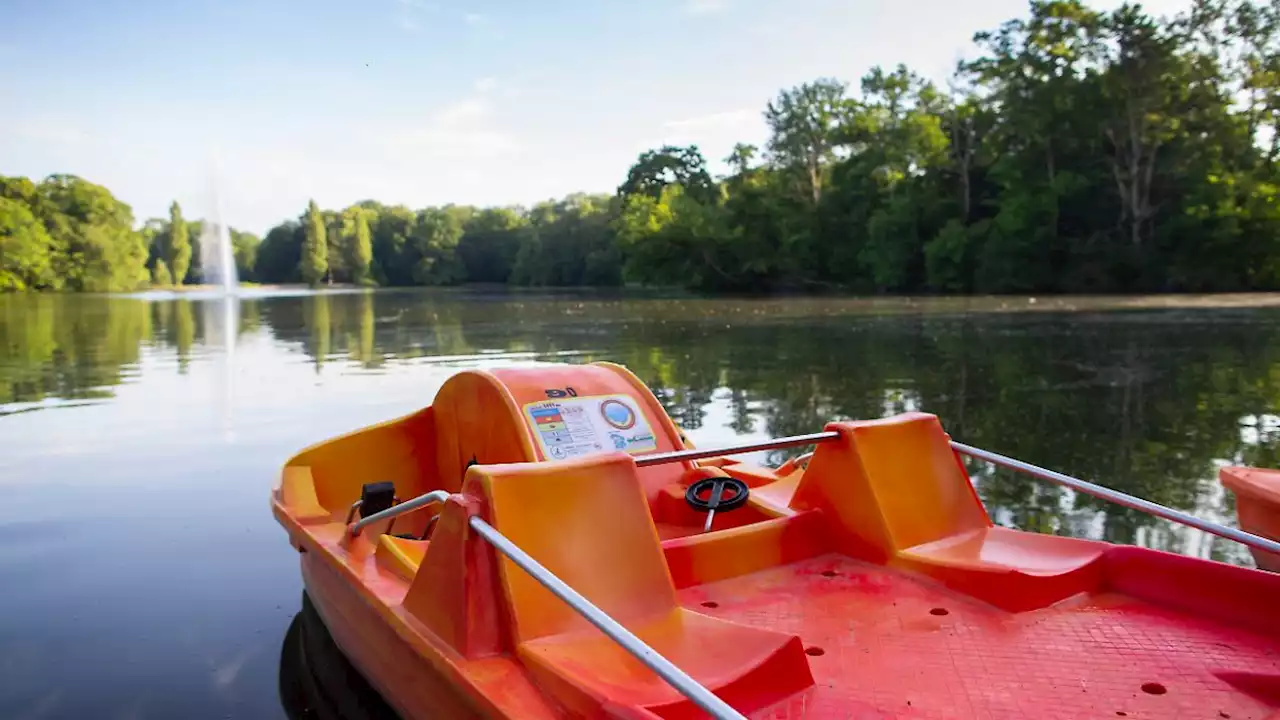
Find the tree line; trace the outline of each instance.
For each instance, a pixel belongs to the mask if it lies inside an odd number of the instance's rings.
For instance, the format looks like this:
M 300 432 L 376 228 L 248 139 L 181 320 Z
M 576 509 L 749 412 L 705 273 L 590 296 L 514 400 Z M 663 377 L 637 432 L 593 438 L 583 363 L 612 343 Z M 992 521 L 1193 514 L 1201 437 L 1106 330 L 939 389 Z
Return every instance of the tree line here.
M 740 143 L 725 160 L 730 172 L 714 179 L 698 147 L 663 147 L 641 154 L 613 195 L 577 195 L 527 208 L 433 207 L 419 210 L 364 201 L 341 210 L 322 210 L 313 202 L 298 218 L 275 226 L 262 239 L 236 232 L 240 277 L 268 283 L 347 283 L 400 286 L 488 282 L 535 286 L 678 285 L 706 291 L 835 290 L 858 292 L 1116 292 L 1280 289 L 1280 192 L 1277 188 L 1280 112 L 1280 6 L 1240 0 L 1198 0 L 1188 12 L 1158 19 L 1132 4 L 1104 13 L 1075 0 L 1033 0 L 1027 16 L 974 35 L 979 57 L 959 63 L 944 89 L 904 66 L 871 69 L 852 90 L 847 83 L 825 77 L 780 92 L 763 110 L 769 133 L 763 148 Z M 169 221 L 151 221 L 134 233 L 129 210 L 101 188 L 69 176 L 55 176 L 37 186 L 24 179 L 0 179 L 0 288 L 120 289 L 144 284 L 198 280 L 198 268 L 183 265 L 183 225 L 176 205 Z

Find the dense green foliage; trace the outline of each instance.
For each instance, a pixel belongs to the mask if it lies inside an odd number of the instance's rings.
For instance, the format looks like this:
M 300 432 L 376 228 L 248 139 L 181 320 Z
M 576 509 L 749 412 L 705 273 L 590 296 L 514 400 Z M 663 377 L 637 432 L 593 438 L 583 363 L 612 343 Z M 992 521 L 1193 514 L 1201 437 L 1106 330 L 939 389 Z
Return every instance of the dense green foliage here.
M 0 176 L 0 290 L 44 290 L 131 291 L 150 284 L 162 286 L 197 283 L 202 280 L 199 245 L 203 223 L 185 221 L 176 202 L 171 207 L 169 220 L 151 219 L 135 230 L 131 209 L 102 187 L 71 175 L 54 175 L 37 184 L 26 178 Z M 258 239 L 252 234 L 231 230 L 240 279 L 252 280 Z
M 692 286 L 714 289 L 813 284 L 892 292 L 1134 291 L 1275 289 L 1280 286 L 1280 217 L 1277 204 L 1275 123 L 1280 109 L 1280 17 L 1275 6 L 1203 2 L 1186 16 L 1158 22 L 1131 5 L 1102 14 L 1073 1 L 1032 2 L 1030 17 L 975 36 L 984 55 L 960 65 L 946 94 L 905 67 L 869 71 L 853 94 L 839 81 L 824 79 L 781 92 L 764 113 L 771 133 L 762 166 L 751 166 L 756 149 L 740 145 L 727 161 L 734 167 L 714 202 L 695 197 L 688 184 L 673 180 L 662 192 L 626 192 L 618 229 L 631 277 L 650 282 L 676 278 Z
M 189 236 L 189 228 L 182 216 L 178 202 L 173 202 L 170 209 L 170 220 L 167 232 L 164 236 L 167 240 L 164 250 L 165 259 L 176 284 L 181 285 L 186 277 L 190 264 L 192 252 Z
M 168 267 L 166 262 L 162 259 L 157 259 L 152 270 L 152 284 L 156 286 L 163 287 L 173 285 L 173 276 Z
M 134 231 L 131 209 L 113 197 L 106 189 L 73 176 L 53 175 L 37 185 L 26 178 L 0 177 L 0 290 L 59 289 L 106 291 L 134 289 L 147 281 L 146 248 L 141 235 Z
M 301 256 L 300 274 L 304 282 L 314 287 L 320 283 L 329 274 L 327 233 L 324 220 L 314 200 L 309 203 L 305 218 L 305 226 Z
M 697 147 L 664 147 L 641 154 L 613 197 L 576 196 L 526 209 L 441 208 L 418 211 L 366 202 L 357 206 L 371 212 L 373 276 L 382 284 L 401 285 L 473 281 L 539 285 L 616 284 L 625 281 L 735 291 L 836 288 L 862 292 L 1190 291 L 1280 289 L 1280 209 L 1276 163 L 1280 149 L 1280 10 L 1233 0 L 1202 2 L 1185 16 L 1155 20 L 1133 5 L 1099 13 L 1074 0 L 1035 1 L 1028 16 L 974 36 L 982 55 L 959 66 L 945 91 L 903 66 L 868 71 L 855 89 L 828 77 L 782 91 L 764 110 L 769 136 L 763 150 L 740 143 L 726 160 L 731 172 L 716 182 Z M 272 230 L 273 271 L 258 268 L 265 281 L 291 281 L 299 236 L 290 222 Z M 336 281 L 358 281 L 351 270 L 331 268 Z
M 1241 0 L 1202 0 L 1183 16 L 1157 20 L 1132 4 L 1100 13 L 1075 0 L 1033 0 L 1028 16 L 974 36 L 981 55 L 959 65 L 945 90 L 904 67 L 870 69 L 855 87 L 828 77 L 781 91 L 763 110 L 769 135 L 763 149 L 740 143 L 725 160 L 731 171 L 717 181 L 697 147 L 664 147 L 641 154 L 613 196 L 578 195 L 528 208 L 435 207 L 416 210 L 365 201 L 340 211 L 323 211 L 312 202 L 303 216 L 270 229 L 260 248 L 247 240 L 235 251 L 242 278 L 272 283 L 422 285 L 485 282 L 539 286 L 641 284 L 680 285 L 702 290 L 837 289 L 859 292 L 1116 292 L 1280 289 L 1280 7 Z M 95 185 L 57 175 L 37 187 L 22 179 L 5 180 L 0 196 L 0 288 L 125 288 L 146 280 L 137 263 L 137 236 L 153 246 L 148 268 L 162 255 L 178 284 L 199 273 L 181 263 L 181 216 L 132 232 L 127 208 Z

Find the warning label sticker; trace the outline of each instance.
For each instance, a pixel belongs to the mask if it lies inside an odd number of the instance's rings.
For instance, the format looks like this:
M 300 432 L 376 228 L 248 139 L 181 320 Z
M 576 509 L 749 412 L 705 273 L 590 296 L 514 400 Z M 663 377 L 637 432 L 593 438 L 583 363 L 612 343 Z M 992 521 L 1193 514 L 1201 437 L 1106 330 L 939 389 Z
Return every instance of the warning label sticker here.
M 643 412 L 629 396 L 619 395 L 576 397 L 535 402 L 524 406 L 524 411 L 545 457 L 550 460 L 562 460 L 600 452 L 619 450 L 630 453 L 652 452 L 657 449 L 656 438 Z

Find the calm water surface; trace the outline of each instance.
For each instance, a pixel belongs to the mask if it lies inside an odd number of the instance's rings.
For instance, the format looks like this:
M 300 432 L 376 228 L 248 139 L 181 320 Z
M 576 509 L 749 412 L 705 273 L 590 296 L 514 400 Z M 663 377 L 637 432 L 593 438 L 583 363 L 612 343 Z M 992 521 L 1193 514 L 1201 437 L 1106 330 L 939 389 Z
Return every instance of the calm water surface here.
M 1216 469 L 1227 462 L 1280 466 L 1280 310 L 1105 310 L 1100 304 L 1028 301 L 670 300 L 469 292 L 248 296 L 235 301 L 187 297 L 0 297 L 0 718 L 163 718 L 284 717 L 276 685 L 282 637 L 301 600 L 297 559 L 268 509 L 268 494 L 282 461 L 308 443 L 426 406 L 442 382 L 459 368 L 604 359 L 625 363 L 649 385 L 698 446 L 818 430 L 830 419 L 876 417 L 914 408 L 935 412 L 955 438 L 1085 477 L 1230 524 L 1234 511 L 1215 481 Z M 1250 564 L 1248 553 L 1231 544 L 1025 479 L 975 467 L 978 490 L 1000 524 L 1046 532 L 1093 537 Z

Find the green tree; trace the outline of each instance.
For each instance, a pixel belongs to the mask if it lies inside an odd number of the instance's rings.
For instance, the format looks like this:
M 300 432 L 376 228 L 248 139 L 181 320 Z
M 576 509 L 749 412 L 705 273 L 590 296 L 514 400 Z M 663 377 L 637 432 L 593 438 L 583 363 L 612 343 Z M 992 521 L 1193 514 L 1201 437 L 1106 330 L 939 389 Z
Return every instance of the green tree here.
M 372 284 L 371 266 L 373 258 L 372 239 L 369 224 L 369 211 L 357 206 L 344 211 L 344 229 L 349 229 L 347 246 L 350 252 L 347 262 L 352 282 L 361 285 Z
M 32 213 L 43 223 L 52 242 L 54 271 L 68 289 L 92 291 L 128 291 L 144 285 L 149 279 L 146 267 L 147 250 L 141 235 L 133 229 L 133 216 L 129 206 L 115 198 L 107 189 L 71 175 L 51 175 L 39 184 L 29 202 Z M 6 194 L 15 185 L 6 183 Z
M 302 224 L 296 220 L 289 220 L 270 229 L 257 249 L 254 265 L 254 278 L 257 282 L 268 283 L 292 283 L 301 281 L 300 271 L 305 232 Z
M 300 274 L 303 281 L 313 287 L 318 286 L 326 276 L 328 269 L 326 230 L 323 216 L 313 199 L 309 204 L 304 220 L 305 236 L 301 254 Z
M 378 284 L 400 286 L 415 284 L 412 274 L 412 260 L 406 255 L 410 236 L 417 222 L 417 214 L 403 206 L 375 206 L 376 217 L 371 225 L 373 254 L 371 273 Z
M 647 195 L 656 199 L 667 185 L 676 184 L 682 186 L 689 195 L 700 201 L 708 202 L 714 200 L 716 192 L 711 176 L 707 171 L 705 159 L 695 145 L 686 147 L 664 146 L 660 149 L 643 152 L 630 169 L 626 179 L 618 189 L 618 194 L 625 197 L 638 194 Z
M 173 285 L 173 279 L 167 265 L 163 259 L 158 259 L 155 264 L 152 274 L 152 285 L 159 287 L 167 287 Z
M 529 212 L 529 228 L 523 234 L 511 273 L 511 282 L 524 285 L 545 286 L 616 285 L 621 282 L 622 258 L 612 221 L 617 205 L 616 198 L 576 194 L 557 202 L 540 203 Z
M 465 268 L 466 278 L 468 282 L 505 283 L 509 281 L 523 240 L 529 233 L 529 222 L 517 208 L 492 208 L 478 211 L 465 221 L 457 252 Z
M 44 289 L 57 289 L 59 281 L 53 271 L 53 243 L 44 227 L 36 218 L 26 204 L 0 196 L 0 291 L 14 291 Z
M 836 156 L 836 149 L 840 141 L 840 130 L 849 108 L 846 84 L 833 79 L 824 78 L 781 92 L 765 109 L 765 119 L 771 132 L 768 147 L 771 161 L 778 167 L 796 172 L 798 185 L 815 206 L 821 200 L 825 169 Z
M 236 266 L 237 275 L 240 281 L 256 281 L 256 267 L 258 250 L 261 244 L 259 238 L 251 233 L 231 229 L 230 234 L 232 245 L 233 258 Z
M 432 208 L 420 211 L 408 239 L 408 243 L 402 256 L 402 261 L 408 263 L 414 283 L 425 285 L 447 285 L 462 281 L 463 269 L 456 252 L 462 233 L 461 223 L 456 215 L 445 210 Z
M 179 286 L 183 284 L 191 263 L 192 251 L 188 227 L 182 216 L 179 204 L 175 200 L 170 207 L 170 218 L 167 239 L 168 243 L 165 255 L 173 277 L 173 284 Z

